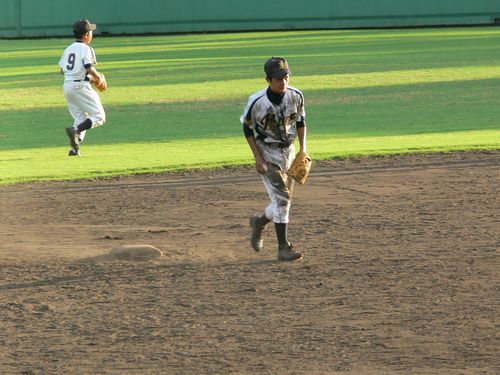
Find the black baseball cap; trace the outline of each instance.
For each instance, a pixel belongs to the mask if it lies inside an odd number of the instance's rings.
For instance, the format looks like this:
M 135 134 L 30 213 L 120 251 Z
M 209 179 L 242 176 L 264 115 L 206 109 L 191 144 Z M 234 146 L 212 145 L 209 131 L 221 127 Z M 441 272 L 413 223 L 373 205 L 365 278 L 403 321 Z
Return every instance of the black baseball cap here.
M 273 57 L 266 61 L 264 66 L 264 70 L 266 74 L 266 76 L 272 78 L 272 77 L 280 79 L 284 78 L 287 74 L 291 74 L 288 63 L 286 59 L 281 57 Z
M 73 24 L 73 30 L 75 34 L 83 35 L 88 32 L 91 31 L 96 30 L 96 24 L 92 24 L 88 19 L 80 19 Z

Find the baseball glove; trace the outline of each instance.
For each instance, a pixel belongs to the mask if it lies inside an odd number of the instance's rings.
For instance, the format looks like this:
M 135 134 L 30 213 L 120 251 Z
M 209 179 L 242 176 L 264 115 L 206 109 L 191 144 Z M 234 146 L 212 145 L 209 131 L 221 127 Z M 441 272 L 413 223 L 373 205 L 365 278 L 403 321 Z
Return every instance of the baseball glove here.
M 299 152 L 287 172 L 287 175 L 295 180 L 301 184 L 305 183 L 308 177 L 310 170 L 312 162 L 310 156 L 305 152 Z
M 99 74 L 99 79 L 97 80 L 93 80 L 92 82 L 99 91 L 102 92 L 106 90 L 107 88 L 107 82 L 105 77 L 104 74 L 100 73 Z

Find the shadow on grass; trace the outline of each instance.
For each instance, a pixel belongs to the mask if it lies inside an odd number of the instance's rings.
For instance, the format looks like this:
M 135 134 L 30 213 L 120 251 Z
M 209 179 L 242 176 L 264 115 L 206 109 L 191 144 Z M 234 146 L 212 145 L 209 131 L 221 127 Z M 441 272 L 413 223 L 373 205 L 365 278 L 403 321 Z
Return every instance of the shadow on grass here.
M 471 130 L 498 129 L 500 112 L 498 88 L 500 84 L 500 79 L 485 80 L 349 89 L 310 90 L 305 92 L 309 135 L 315 136 L 351 137 L 364 136 L 391 136 Z M 194 139 L 207 139 L 240 136 L 244 139 L 239 118 L 246 104 L 247 97 L 243 95 L 227 101 L 205 101 L 186 103 L 153 103 L 145 105 L 105 105 L 108 121 L 103 127 L 89 130 L 88 141 L 97 144 L 164 142 Z M 64 146 L 68 143 L 63 129 L 73 123 L 65 107 L 31 111 L 17 111 L 1 112 L 0 141 L 0 150 L 7 150 Z

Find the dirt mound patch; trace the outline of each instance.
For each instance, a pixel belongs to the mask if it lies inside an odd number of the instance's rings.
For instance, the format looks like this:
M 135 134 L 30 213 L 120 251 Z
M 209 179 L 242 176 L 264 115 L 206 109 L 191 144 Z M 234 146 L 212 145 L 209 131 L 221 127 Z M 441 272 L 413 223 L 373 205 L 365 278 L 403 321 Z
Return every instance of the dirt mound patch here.
M 79 263 L 95 263 L 119 261 L 126 261 L 139 262 L 157 259 L 165 255 L 163 252 L 152 245 L 140 244 L 138 245 L 121 245 L 112 249 L 109 253 L 87 258 L 77 261 Z
M 149 245 L 123 245 L 113 248 L 110 253 L 108 257 L 119 260 L 142 261 L 157 258 L 163 256 L 163 252 L 157 248 L 153 246 Z

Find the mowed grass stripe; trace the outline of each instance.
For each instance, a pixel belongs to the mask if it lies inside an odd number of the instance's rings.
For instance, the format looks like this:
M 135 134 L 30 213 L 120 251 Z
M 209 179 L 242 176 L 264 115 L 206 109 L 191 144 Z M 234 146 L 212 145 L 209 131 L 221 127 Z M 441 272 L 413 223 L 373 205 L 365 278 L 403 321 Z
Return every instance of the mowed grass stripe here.
M 293 77 L 291 83 L 304 91 L 327 90 L 336 90 L 358 88 L 367 88 L 449 82 L 471 81 L 500 78 L 500 65 L 496 66 L 475 66 L 455 68 L 447 68 L 412 70 L 334 75 L 313 75 Z M 199 83 L 156 84 L 154 78 L 140 82 L 134 81 L 132 92 L 129 85 L 113 87 L 111 83 L 108 92 L 102 95 L 103 102 L 109 105 L 119 105 L 133 102 L 137 104 L 170 103 L 195 102 L 204 101 L 220 101 L 240 96 L 244 93 L 250 93 L 262 87 L 262 79 L 248 79 L 212 81 L 201 84 Z M 0 109 L 5 111 L 66 106 L 61 97 L 59 88 L 54 88 L 50 90 L 45 87 L 37 87 L 27 92 L 25 88 L 10 88 L 5 91 L 7 97 L 3 100 Z

